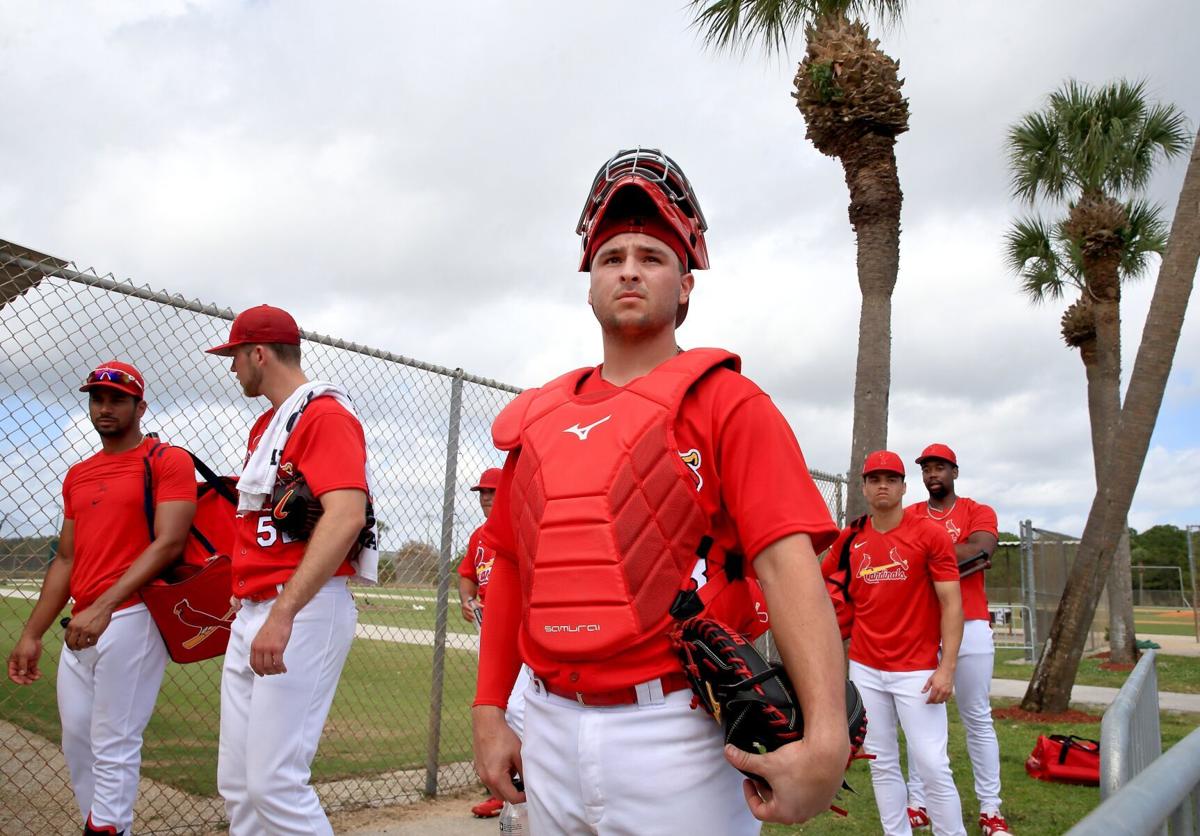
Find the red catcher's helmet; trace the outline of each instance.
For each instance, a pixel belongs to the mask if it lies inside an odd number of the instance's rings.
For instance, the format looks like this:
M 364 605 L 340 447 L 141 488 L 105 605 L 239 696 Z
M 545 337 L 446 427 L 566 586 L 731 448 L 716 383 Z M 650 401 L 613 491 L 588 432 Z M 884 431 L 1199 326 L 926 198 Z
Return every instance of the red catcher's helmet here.
M 620 151 L 600 168 L 593 183 L 575 231 L 582 236 L 579 271 L 587 271 L 593 236 L 615 195 L 624 188 L 637 187 L 649 197 L 662 217 L 683 241 L 688 257 L 687 270 L 708 269 L 709 263 L 704 234 L 708 226 L 690 183 L 677 163 L 659 150 L 640 148 Z

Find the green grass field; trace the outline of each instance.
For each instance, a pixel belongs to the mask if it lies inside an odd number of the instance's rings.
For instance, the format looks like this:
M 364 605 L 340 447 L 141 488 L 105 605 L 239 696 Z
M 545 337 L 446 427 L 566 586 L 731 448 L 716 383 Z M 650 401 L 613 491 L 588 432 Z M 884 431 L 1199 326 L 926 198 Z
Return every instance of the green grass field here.
M 1002 792 L 1005 815 L 1014 832 L 1027 836 L 1056 836 L 1065 832 L 1099 803 L 1099 788 L 1051 784 L 1032 779 L 1024 772 L 1024 761 L 1031 751 L 1039 734 L 1073 734 L 1099 740 L 1100 723 L 1055 725 L 1018 723 L 997 721 L 996 729 L 1000 744 Z M 802 826 L 766 825 L 763 834 L 859 834 L 879 831 L 879 822 L 867 762 L 856 762 L 848 777 L 857 794 L 843 793 L 839 804 L 851 813 L 846 819 L 829 812 Z M 975 824 L 978 813 L 963 729 L 954 706 L 949 706 L 950 757 L 955 779 L 962 801 L 968 834 L 978 832 Z M 1200 715 L 1164 714 L 1162 718 L 1163 745 L 1166 749 L 1195 729 L 1200 722 Z M 994 706 L 1012 705 L 1006 701 L 994 701 Z
M 423 766 L 428 735 L 432 652 L 426 647 L 357 639 L 350 653 L 313 768 L 314 781 L 330 780 Z M 216 767 L 219 707 L 220 659 L 184 666 L 169 664 L 153 718 L 147 728 L 143 750 L 143 774 L 199 795 L 216 795 Z M 57 742 L 61 735 L 55 696 L 55 675 L 63 631 L 55 627 L 46 634 L 40 682 L 20 688 L 6 679 L 0 689 L 0 718 Z M 441 720 L 441 763 L 470 759 L 471 740 L 469 706 L 474 693 L 476 661 L 473 653 L 448 650 L 445 657 L 445 682 Z M 8 649 L 18 633 L 31 606 L 21 600 L 0 598 L 0 638 Z

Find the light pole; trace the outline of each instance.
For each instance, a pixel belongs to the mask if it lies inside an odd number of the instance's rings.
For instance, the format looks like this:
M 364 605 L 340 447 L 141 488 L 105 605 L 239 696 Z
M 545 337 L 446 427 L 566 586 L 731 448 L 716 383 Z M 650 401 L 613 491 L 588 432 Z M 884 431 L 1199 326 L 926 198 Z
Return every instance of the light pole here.
M 1197 607 L 1197 588 L 1196 567 L 1194 554 L 1192 532 L 1200 530 L 1200 525 L 1185 525 L 1185 534 L 1187 541 L 1187 555 L 1192 588 L 1192 605 L 1194 620 L 1194 628 L 1197 642 L 1200 643 L 1200 611 Z

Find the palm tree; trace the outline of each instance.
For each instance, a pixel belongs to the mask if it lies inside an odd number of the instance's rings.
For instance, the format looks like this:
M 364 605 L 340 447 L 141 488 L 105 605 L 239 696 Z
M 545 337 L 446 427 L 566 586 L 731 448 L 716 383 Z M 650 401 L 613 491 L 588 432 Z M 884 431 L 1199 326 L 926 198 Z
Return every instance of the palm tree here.
M 1148 105 L 1143 84 L 1120 80 L 1096 89 L 1072 80 L 1050 96 L 1045 109 L 1025 115 L 1009 132 L 1007 143 L 1014 195 L 1032 205 L 1040 198 L 1067 207 L 1066 215 L 1052 226 L 1036 217 L 1019 220 L 1008 235 L 1008 262 L 1022 277 L 1024 291 L 1036 301 L 1061 296 L 1065 283 L 1079 288 L 1082 302 L 1064 321 L 1064 338 L 1078 341 L 1087 374 L 1094 461 L 1098 488 L 1107 469 L 1107 455 L 1120 411 L 1120 299 L 1122 279 L 1133 278 L 1145 270 L 1149 252 L 1161 252 L 1165 243 L 1158 209 L 1142 201 L 1124 202 L 1120 199 L 1144 189 L 1159 157 L 1173 157 L 1186 151 L 1185 118 L 1171 105 Z M 1112 662 L 1132 662 L 1135 655 L 1127 532 L 1109 580 Z
M 1058 713 L 1067 708 L 1090 624 L 1115 543 L 1124 525 L 1145 460 L 1174 357 L 1200 257 L 1200 135 L 1194 141 L 1191 156 L 1130 381 L 1105 469 L 1105 477 L 1095 496 L 1068 581 L 1043 651 L 1021 705 L 1027 711 Z
M 1065 219 L 1051 227 L 1038 216 L 1019 219 L 1005 238 L 1008 266 L 1020 276 L 1022 290 L 1035 304 L 1060 300 L 1069 287 L 1079 292 L 1079 298 L 1068 307 L 1061 320 L 1063 341 L 1070 347 L 1079 349 L 1086 373 L 1095 476 L 1098 485 L 1106 442 L 1101 429 L 1114 423 L 1120 409 L 1119 380 L 1108 380 L 1100 376 L 1093 291 L 1083 264 L 1082 252 L 1066 228 Z M 1161 254 L 1166 244 L 1166 227 L 1160 208 L 1139 200 L 1122 206 L 1127 223 L 1118 231 L 1121 248 L 1118 276 L 1118 302 L 1120 286 L 1143 275 L 1148 270 L 1151 252 Z M 1136 656 L 1130 568 L 1129 534 L 1127 530 L 1121 535 L 1108 581 L 1110 654 L 1113 663 L 1132 664 Z
M 908 103 L 902 94 L 897 62 L 882 52 L 860 18 L 871 15 L 897 20 L 904 9 L 904 0 L 689 0 L 695 14 L 694 25 L 701 30 L 708 46 L 742 50 L 759 41 L 769 54 L 786 50 L 788 36 L 803 25 L 808 47 L 795 76 L 793 97 L 807 125 L 807 137 L 821 153 L 841 160 L 850 194 L 849 220 L 857 236 L 857 271 L 862 298 L 856 371 L 850 473 L 857 472 L 868 451 L 886 447 L 890 368 L 891 300 L 898 272 L 901 193 L 894 151 L 896 138 L 908 129 Z M 859 491 L 849 491 L 847 518 L 857 517 L 866 509 Z

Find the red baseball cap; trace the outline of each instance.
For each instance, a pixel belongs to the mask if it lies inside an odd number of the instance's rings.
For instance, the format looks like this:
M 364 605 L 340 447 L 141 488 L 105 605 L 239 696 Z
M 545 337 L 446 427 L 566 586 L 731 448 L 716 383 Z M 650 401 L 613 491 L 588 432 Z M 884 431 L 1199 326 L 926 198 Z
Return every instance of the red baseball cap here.
M 228 341 L 220 345 L 207 349 L 206 353 L 229 356 L 237 346 L 248 344 L 275 344 L 300 345 L 300 331 L 293 317 L 282 309 L 263 304 L 243 311 L 235 318 L 231 327 Z
M 923 464 L 926 459 L 940 459 L 946 461 L 955 467 L 959 466 L 958 465 L 954 451 L 946 445 L 938 443 L 934 443 L 926 447 L 915 461 L 919 465 Z
M 98 387 L 110 388 L 143 399 L 145 387 L 143 376 L 133 365 L 114 360 L 100 364 L 91 371 L 78 391 L 85 392 Z
M 896 453 L 886 450 L 879 450 L 868 454 L 864 462 L 862 472 L 863 476 L 876 472 L 889 472 L 904 476 L 905 470 L 902 460 Z
M 488 468 L 480 476 L 477 484 L 469 489 L 473 491 L 484 490 L 494 490 L 498 488 L 501 480 L 502 472 L 500 468 Z

